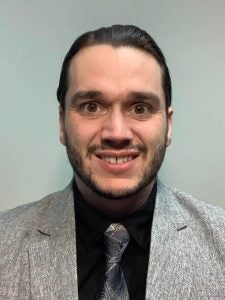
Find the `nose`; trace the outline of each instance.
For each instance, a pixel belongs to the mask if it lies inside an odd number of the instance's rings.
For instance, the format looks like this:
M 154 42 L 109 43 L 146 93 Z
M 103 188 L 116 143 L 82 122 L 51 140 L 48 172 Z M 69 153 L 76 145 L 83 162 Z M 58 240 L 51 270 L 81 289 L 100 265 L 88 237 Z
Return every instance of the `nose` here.
M 106 145 L 115 148 L 119 148 L 127 146 L 130 144 L 133 138 L 133 134 L 129 124 L 120 108 L 115 108 L 110 112 L 107 118 L 107 119 L 103 125 L 101 133 L 101 141 L 103 145 Z

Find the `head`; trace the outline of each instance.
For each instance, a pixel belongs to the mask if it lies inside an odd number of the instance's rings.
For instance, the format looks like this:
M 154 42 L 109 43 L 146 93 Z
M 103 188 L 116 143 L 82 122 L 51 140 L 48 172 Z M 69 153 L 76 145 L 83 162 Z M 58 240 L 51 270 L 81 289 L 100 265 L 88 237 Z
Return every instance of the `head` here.
M 65 57 L 63 63 L 60 76 L 59 85 L 57 91 L 57 98 L 62 109 L 64 109 L 65 102 L 65 98 L 68 87 L 68 71 L 72 58 L 82 49 L 89 46 L 104 44 L 110 45 L 114 47 L 120 47 L 124 46 L 139 49 L 148 53 L 155 58 L 161 68 L 162 82 L 162 86 L 164 93 L 166 104 L 166 108 L 171 107 L 172 95 L 172 88 L 170 75 L 169 70 L 167 66 L 165 58 L 161 50 L 157 44 L 151 36 L 145 31 L 133 25 L 112 25 L 114 26 L 100 28 L 96 30 L 87 32 L 83 34 L 75 40 Z
M 77 183 L 84 191 L 88 189 L 96 195 L 109 199 L 119 200 L 128 198 L 139 193 L 145 189 L 150 189 L 163 160 L 166 148 L 170 144 L 172 115 L 171 102 L 171 84 L 169 72 L 163 54 L 153 39 L 144 31 L 134 26 L 115 25 L 108 28 L 103 28 L 83 34 L 75 41 L 64 59 L 57 94 L 60 105 L 60 141 L 66 146 L 69 159 L 74 170 Z

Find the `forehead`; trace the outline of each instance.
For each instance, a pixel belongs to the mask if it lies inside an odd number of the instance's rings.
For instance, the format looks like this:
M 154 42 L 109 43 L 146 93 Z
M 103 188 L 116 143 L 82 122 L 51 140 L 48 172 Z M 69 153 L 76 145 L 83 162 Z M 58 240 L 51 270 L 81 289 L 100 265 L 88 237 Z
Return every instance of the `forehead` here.
M 131 91 L 143 91 L 155 93 L 161 98 L 163 98 L 161 69 L 158 63 L 153 56 L 146 52 L 135 48 L 122 46 L 123 47 L 116 47 L 102 44 L 104 45 L 96 45 L 83 48 L 75 55 L 71 61 L 68 72 L 68 89 L 67 94 L 71 95 L 75 93 L 79 90 L 99 90 L 103 93 L 108 94 L 114 97 L 128 93 Z

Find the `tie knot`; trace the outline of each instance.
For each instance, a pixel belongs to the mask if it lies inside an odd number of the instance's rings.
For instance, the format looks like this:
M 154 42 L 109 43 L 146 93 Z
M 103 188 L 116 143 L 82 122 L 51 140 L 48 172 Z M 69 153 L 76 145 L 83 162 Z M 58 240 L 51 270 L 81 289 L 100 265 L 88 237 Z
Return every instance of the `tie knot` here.
M 120 261 L 123 253 L 127 246 L 130 240 L 128 231 L 126 229 L 122 224 L 118 223 L 112 223 L 105 232 L 104 237 L 105 235 L 105 251 L 107 263 L 116 263 Z

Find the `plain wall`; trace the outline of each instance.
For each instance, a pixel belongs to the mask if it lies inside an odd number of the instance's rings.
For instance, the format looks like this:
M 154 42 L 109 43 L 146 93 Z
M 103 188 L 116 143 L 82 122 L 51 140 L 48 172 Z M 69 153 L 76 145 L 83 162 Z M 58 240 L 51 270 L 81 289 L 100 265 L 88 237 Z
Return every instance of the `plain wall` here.
M 166 56 L 171 73 L 173 84 L 173 105 L 175 112 L 174 116 L 173 143 L 168 149 L 165 161 L 159 175 L 165 182 L 191 194 L 199 199 L 225 207 L 225 120 L 224 116 L 225 110 L 225 0 L 187 0 L 106 1 L 100 0 L 64 1 L 54 0 L 36 1 L 32 0 L 6 1 L 0 0 L 0 94 L 0 139 L 1 143 L 0 170 L 1 195 L 0 210 L 4 210 L 21 204 L 37 200 L 49 193 L 63 188 L 71 180 L 72 172 L 66 156 L 65 149 L 58 141 L 58 104 L 55 96 L 62 61 L 66 52 L 76 37 L 85 31 L 116 23 L 137 25 L 146 30 L 155 38 Z

